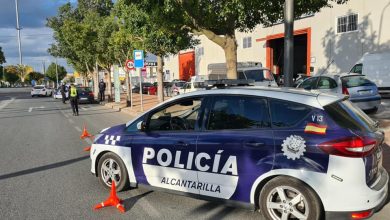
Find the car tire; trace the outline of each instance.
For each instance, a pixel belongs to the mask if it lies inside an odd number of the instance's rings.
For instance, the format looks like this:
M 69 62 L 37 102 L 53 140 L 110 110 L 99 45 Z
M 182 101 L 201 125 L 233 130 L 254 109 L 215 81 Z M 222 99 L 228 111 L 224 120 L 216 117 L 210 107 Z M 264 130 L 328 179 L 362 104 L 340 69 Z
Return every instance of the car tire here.
M 111 186 L 113 178 L 115 179 L 116 187 L 116 191 L 121 191 L 125 190 L 129 188 L 129 182 L 128 173 L 126 168 L 122 160 L 116 154 L 112 153 L 105 153 L 99 160 L 97 173 L 98 171 L 98 177 L 100 182 L 103 186 L 107 188 L 111 188 Z
M 322 206 L 316 193 L 308 186 L 303 182 L 294 178 L 280 176 L 275 178 L 274 178 L 265 184 L 260 193 L 258 203 L 261 212 L 266 219 L 281 220 L 283 215 L 287 215 L 287 220 L 294 216 L 299 219 L 318 220 L 322 218 Z

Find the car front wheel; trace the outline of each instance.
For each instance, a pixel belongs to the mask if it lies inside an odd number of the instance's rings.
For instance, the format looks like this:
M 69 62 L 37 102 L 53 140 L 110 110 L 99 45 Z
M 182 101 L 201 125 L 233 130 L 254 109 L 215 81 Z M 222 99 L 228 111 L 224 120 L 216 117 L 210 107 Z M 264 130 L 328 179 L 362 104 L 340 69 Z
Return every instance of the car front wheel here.
M 111 188 L 112 182 L 115 181 L 115 183 L 117 191 L 121 191 L 127 189 L 129 186 L 129 182 L 128 173 L 126 168 L 123 162 L 116 154 L 112 153 L 105 153 L 100 159 L 98 165 L 98 173 L 99 181 L 107 188 Z
M 311 188 L 301 181 L 294 178 L 286 177 L 276 177 L 265 184 L 260 193 L 259 200 L 259 205 L 261 212 L 265 217 L 267 219 L 279 220 L 298 219 L 318 220 L 321 219 L 322 211 L 319 199 L 315 192 Z

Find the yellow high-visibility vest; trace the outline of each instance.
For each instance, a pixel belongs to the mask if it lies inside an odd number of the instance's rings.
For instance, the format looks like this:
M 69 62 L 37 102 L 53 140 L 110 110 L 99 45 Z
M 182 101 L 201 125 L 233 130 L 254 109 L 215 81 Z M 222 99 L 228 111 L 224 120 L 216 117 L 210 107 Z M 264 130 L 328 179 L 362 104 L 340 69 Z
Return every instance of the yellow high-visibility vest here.
M 77 95 L 77 89 L 75 87 L 71 87 L 70 92 L 70 97 L 76 97 Z

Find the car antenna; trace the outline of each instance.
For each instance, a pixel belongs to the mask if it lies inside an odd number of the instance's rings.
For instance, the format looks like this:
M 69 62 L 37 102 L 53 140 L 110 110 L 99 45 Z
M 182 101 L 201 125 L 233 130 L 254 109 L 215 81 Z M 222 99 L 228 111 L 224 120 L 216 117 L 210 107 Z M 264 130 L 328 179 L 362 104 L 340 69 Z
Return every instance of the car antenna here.
M 327 67 L 318 75 L 320 76 L 324 74 L 327 69 L 328 71 L 328 69 L 330 66 L 334 61 L 334 59 L 333 59 L 328 63 Z

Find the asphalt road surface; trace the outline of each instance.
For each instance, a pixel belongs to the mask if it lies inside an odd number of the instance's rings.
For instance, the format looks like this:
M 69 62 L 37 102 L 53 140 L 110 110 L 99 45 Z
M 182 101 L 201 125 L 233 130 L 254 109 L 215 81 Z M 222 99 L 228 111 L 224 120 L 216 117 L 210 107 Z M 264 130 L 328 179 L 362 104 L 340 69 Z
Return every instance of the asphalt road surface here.
M 121 214 L 114 208 L 105 208 L 97 211 L 93 211 L 93 206 L 105 200 L 109 193 L 90 172 L 90 163 L 89 154 L 83 151 L 84 147 L 91 146 L 88 142 L 80 139 L 81 130 L 85 124 L 89 132 L 94 134 L 106 127 L 129 121 L 131 116 L 116 111 L 99 105 L 80 105 L 80 117 L 73 116 L 69 104 L 64 105 L 60 100 L 55 100 L 51 97 L 31 98 L 28 88 L 10 89 L 0 89 L 0 219 L 168 219 L 263 219 L 259 213 L 247 209 L 227 206 L 217 202 L 212 202 L 161 192 L 152 191 L 142 187 L 117 194 L 123 201 L 126 212 Z M 390 206 L 388 203 L 373 219 L 386 219 L 390 214 Z M 385 115 L 386 108 L 379 112 Z

